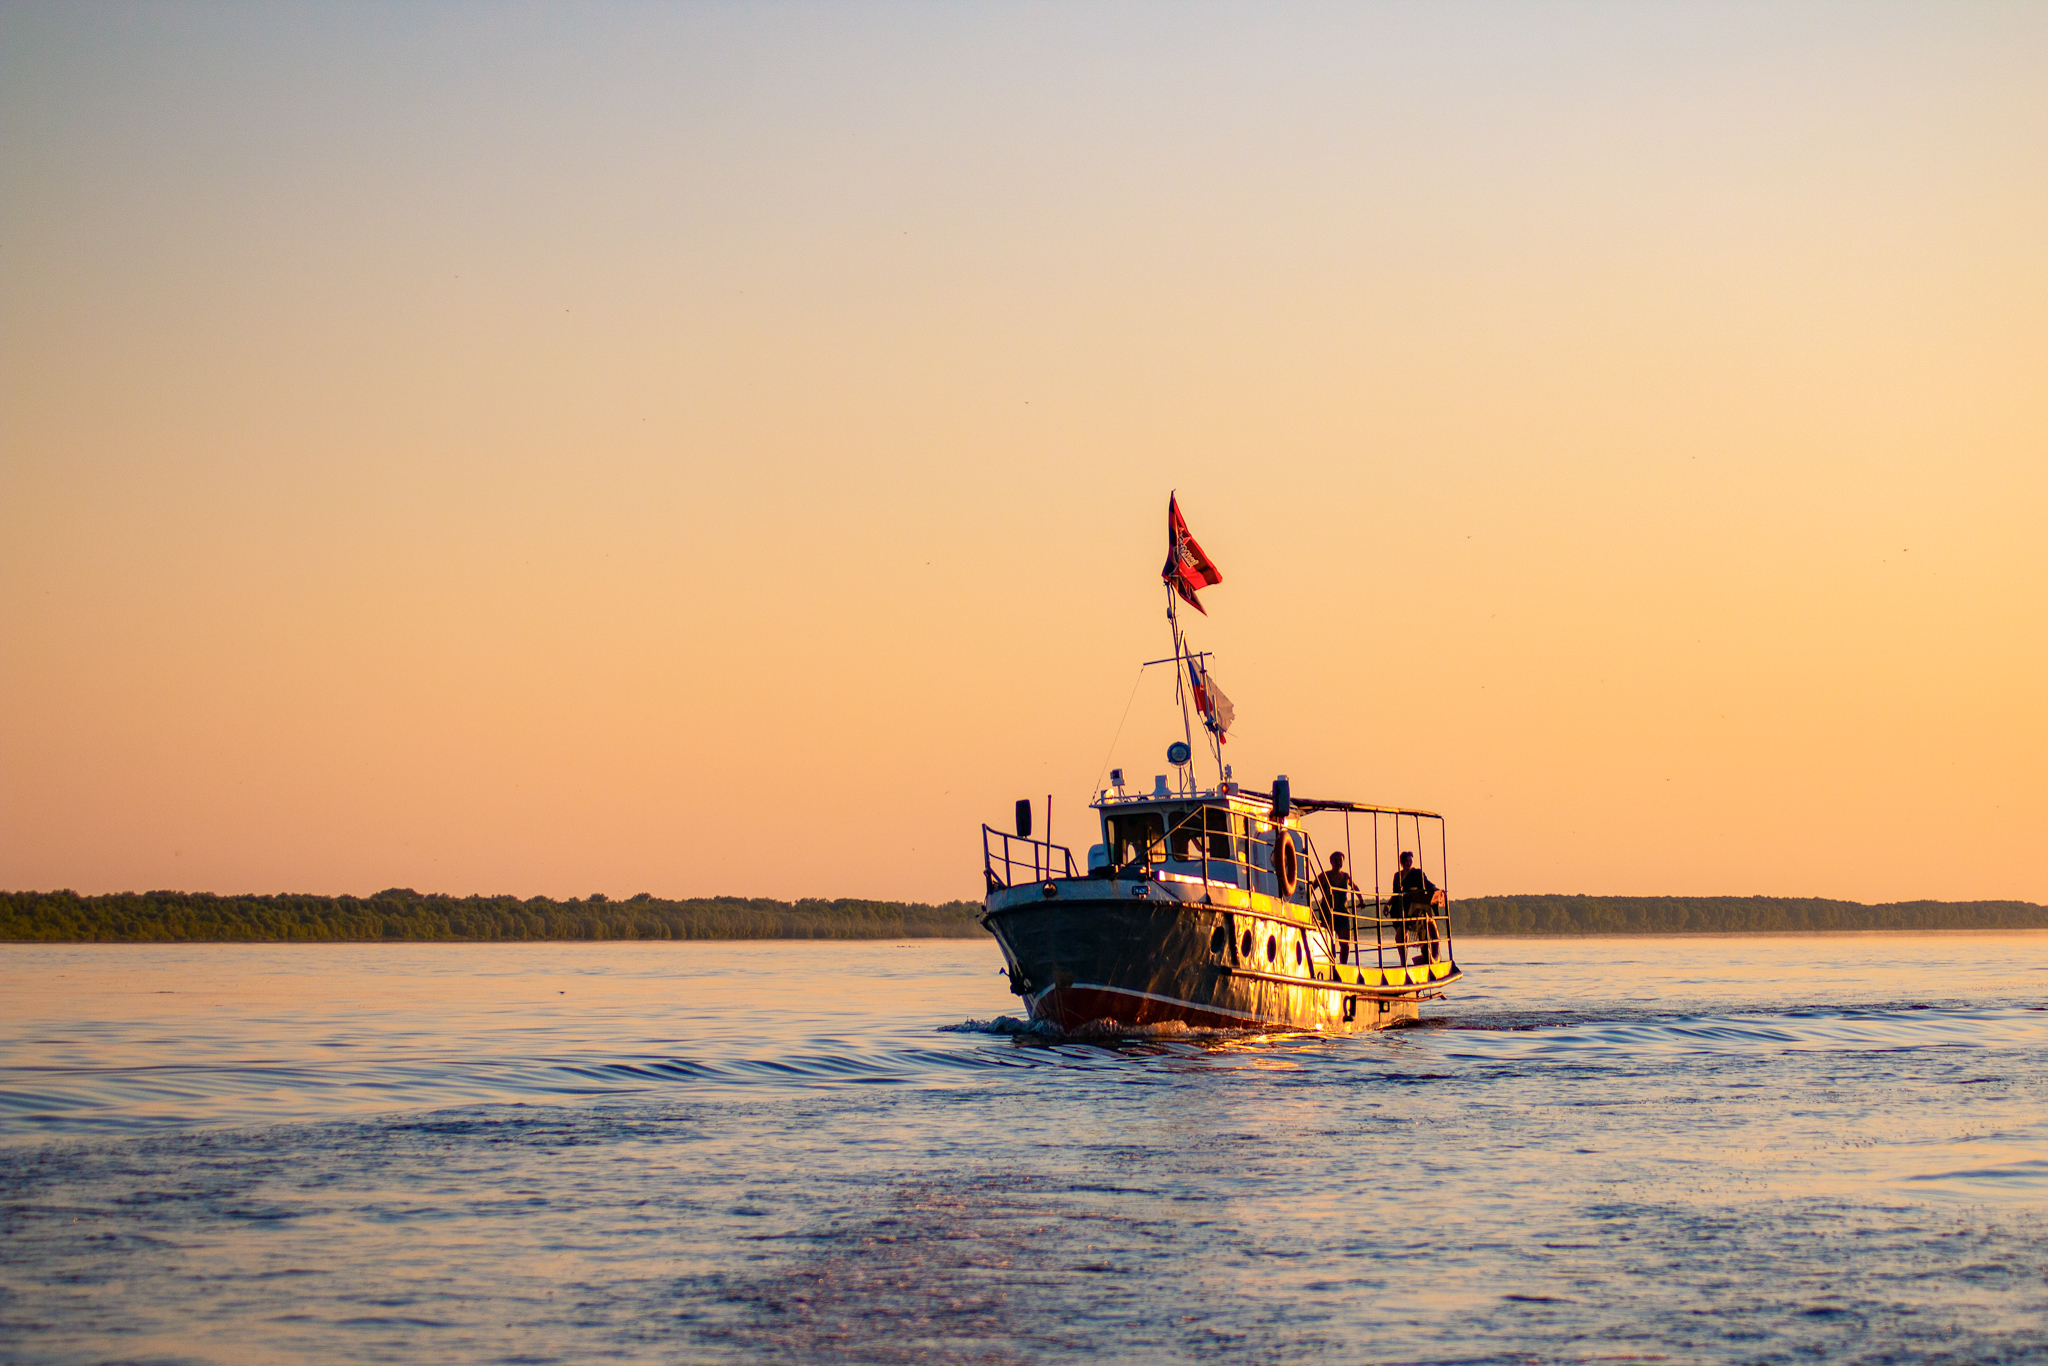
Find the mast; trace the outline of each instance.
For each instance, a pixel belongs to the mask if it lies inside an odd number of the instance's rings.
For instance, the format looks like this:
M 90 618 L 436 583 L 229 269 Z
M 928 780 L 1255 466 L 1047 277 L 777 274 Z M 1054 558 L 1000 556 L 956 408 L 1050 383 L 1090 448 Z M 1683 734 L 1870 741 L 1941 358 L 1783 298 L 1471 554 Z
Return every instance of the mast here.
M 1169 584 L 1167 588 L 1167 614 L 1175 646 L 1175 661 L 1176 697 L 1183 715 L 1184 739 L 1190 754 L 1188 767 L 1190 789 L 1192 789 L 1192 732 L 1188 690 L 1187 660 L 1183 636 L 1178 624 L 1175 589 Z
M 1207 741 L 1216 769 L 1219 787 L 1223 782 L 1224 766 L 1221 758 L 1222 732 L 1208 725 L 1205 719 L 1205 729 Z M 1210 705 L 1214 707 L 1214 682 L 1207 673 L 1206 663 L 1201 666 L 1205 689 L 1209 690 Z
M 1222 733 L 1216 723 L 1212 687 L 1205 665 L 1197 665 L 1197 659 L 1207 659 L 1206 652 L 1198 657 L 1190 652 L 1179 624 L 1176 599 L 1178 595 L 1200 608 L 1193 588 L 1222 582 L 1222 575 L 1189 532 L 1174 495 L 1170 493 L 1168 524 L 1169 539 L 1168 558 L 1162 573 L 1167 592 L 1167 615 L 1174 643 L 1175 692 L 1183 714 L 1183 744 L 1187 754 L 1187 790 L 1190 795 L 1197 789 L 1194 772 L 1190 695 L 1204 715 L 1205 738 L 1215 763 L 1219 787 L 1223 782 L 1224 770 L 1221 758 Z

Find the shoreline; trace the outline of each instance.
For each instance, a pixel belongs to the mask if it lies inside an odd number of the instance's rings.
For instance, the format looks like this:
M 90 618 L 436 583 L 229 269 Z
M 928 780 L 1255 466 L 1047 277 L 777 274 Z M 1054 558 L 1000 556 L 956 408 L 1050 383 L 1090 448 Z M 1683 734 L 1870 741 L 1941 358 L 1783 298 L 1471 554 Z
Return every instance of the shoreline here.
M 280 947 L 314 949 L 338 947 L 384 946 L 393 950 L 454 947 L 559 948 L 583 945 L 708 945 L 749 944 L 800 947 L 840 944 L 886 944 L 907 948 L 937 943 L 962 943 L 990 937 L 976 924 L 971 932 L 915 935 L 698 937 L 665 939 L 629 938 L 524 939 L 496 938 L 227 939 L 111 939 L 44 939 L 0 938 L 0 952 L 13 948 L 95 948 Z M 1668 940 L 1689 939 L 1937 937 L 2003 937 L 2019 935 L 2048 935 L 2048 925 L 1980 928 L 1903 928 L 1808 930 L 1487 932 L 1456 935 L 1456 941 Z
M 626 900 L 450 896 L 394 887 L 368 897 L 291 894 L 227 896 L 169 891 L 82 896 L 74 892 L 0 892 L 0 943 L 352 943 L 895 941 L 980 938 L 982 902 L 962 900 L 938 904 L 841 898 L 791 901 L 733 897 L 663 899 L 644 893 Z M 1615 897 L 1547 894 L 1454 899 L 1450 904 L 1453 939 L 1992 932 L 2048 929 L 2048 906 L 2016 901 L 1858 903 L 1817 898 L 1735 897 Z

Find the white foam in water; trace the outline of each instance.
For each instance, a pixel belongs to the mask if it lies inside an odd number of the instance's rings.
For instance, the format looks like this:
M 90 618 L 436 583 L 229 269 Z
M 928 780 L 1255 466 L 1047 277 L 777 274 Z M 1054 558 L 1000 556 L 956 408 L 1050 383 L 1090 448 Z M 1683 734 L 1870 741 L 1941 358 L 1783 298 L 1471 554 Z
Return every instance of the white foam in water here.
M 972 1033 L 1011 1036 L 1058 1037 L 1063 1032 L 1051 1021 L 1037 1021 L 1006 1015 L 1002 1015 L 986 1020 L 972 1019 L 957 1023 L 937 1026 L 939 1033 Z
M 1106 1018 L 1087 1022 L 1073 1030 L 1065 1030 L 1055 1022 L 1004 1015 L 988 1020 L 971 1020 L 937 1027 L 941 1033 L 973 1033 L 1052 1040 L 1092 1042 L 1105 1041 L 1137 1041 L 1221 1039 L 1270 1032 L 1262 1029 L 1226 1030 L 1192 1027 L 1181 1021 L 1167 1021 L 1144 1024 L 1125 1023 Z

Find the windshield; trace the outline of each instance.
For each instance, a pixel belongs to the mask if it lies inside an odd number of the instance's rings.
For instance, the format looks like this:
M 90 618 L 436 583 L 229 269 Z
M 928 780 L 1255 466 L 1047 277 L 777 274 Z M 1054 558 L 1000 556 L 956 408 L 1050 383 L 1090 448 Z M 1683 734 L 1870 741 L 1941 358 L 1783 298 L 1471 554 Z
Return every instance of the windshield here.
M 1109 857 L 1113 866 L 1164 862 L 1199 863 L 1205 860 L 1222 863 L 1245 860 L 1244 820 L 1219 806 L 1196 806 L 1130 812 L 1108 816 L 1106 823 Z
M 1164 827 L 1161 814 L 1156 811 L 1142 811 L 1113 815 L 1107 820 L 1110 863 L 1117 867 L 1164 861 L 1166 854 Z

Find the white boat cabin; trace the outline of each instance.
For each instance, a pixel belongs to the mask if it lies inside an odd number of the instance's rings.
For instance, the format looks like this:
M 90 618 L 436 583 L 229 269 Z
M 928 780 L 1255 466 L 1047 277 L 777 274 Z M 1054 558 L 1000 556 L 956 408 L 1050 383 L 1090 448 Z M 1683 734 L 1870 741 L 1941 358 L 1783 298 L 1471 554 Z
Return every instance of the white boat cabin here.
M 1262 794 L 1246 794 L 1230 786 L 1187 794 L 1123 796 L 1107 790 L 1092 806 L 1100 813 L 1103 841 L 1089 850 L 1089 876 L 1147 877 L 1155 880 L 1233 887 L 1307 906 L 1313 881 L 1322 866 L 1298 817 L 1291 814 L 1277 826 L 1294 846 L 1294 877 L 1289 887 L 1273 867 L 1276 842 L 1273 802 Z

